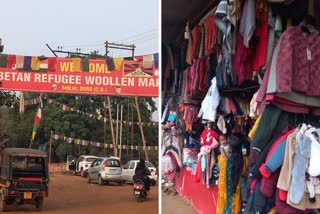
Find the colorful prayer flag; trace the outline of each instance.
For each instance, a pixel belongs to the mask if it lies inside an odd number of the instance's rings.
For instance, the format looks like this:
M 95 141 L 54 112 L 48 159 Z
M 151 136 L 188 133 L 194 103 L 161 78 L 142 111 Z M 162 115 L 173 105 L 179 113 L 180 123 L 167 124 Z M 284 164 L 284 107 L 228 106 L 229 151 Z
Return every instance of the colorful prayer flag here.
M 33 128 L 31 141 L 33 142 L 36 134 L 36 132 L 40 125 L 40 123 L 42 116 L 42 106 L 43 108 L 41 97 L 40 98 L 40 104 L 38 108 L 36 116 L 34 121 L 34 125 Z

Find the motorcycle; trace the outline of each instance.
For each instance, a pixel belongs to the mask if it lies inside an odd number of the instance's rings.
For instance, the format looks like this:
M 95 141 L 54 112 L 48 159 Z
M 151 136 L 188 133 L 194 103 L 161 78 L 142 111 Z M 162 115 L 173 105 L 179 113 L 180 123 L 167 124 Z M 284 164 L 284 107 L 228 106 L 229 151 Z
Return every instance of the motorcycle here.
M 144 182 L 140 179 L 135 179 L 134 181 L 133 188 L 133 192 L 135 197 L 138 202 L 140 202 L 146 200 L 146 199 L 148 195 L 148 191 L 146 189 Z

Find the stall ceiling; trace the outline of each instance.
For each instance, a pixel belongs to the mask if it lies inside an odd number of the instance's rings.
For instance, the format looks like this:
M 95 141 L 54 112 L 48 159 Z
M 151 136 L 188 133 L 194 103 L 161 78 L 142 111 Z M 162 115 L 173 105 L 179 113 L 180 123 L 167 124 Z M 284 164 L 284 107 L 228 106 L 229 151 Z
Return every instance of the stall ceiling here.
M 162 0 L 162 40 L 164 44 L 180 42 L 183 37 L 187 21 L 191 22 L 191 24 L 198 20 L 200 16 L 214 4 L 215 0 Z

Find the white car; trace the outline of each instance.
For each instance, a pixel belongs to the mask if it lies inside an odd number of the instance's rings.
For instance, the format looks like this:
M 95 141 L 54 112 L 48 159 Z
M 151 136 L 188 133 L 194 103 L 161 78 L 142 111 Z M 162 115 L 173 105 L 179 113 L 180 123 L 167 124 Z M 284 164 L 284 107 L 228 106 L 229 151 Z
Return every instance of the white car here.
M 124 180 L 129 182 L 133 182 L 133 177 L 135 173 L 135 168 L 136 170 L 137 164 L 141 161 L 137 160 L 131 160 L 125 164 L 123 168 L 123 176 Z M 157 176 L 157 171 L 156 169 L 151 162 L 147 161 L 145 161 L 145 164 L 148 168 L 151 173 L 151 175 L 149 175 L 151 185 L 155 185 L 157 181 L 158 175 Z
M 85 177 L 87 174 L 88 169 L 90 166 L 98 157 L 94 156 L 84 155 L 82 156 L 80 156 L 76 161 L 69 156 L 68 155 L 67 161 L 68 169 L 73 172 L 74 175 L 77 175 L 79 172 L 81 176 L 81 177 Z
M 120 185 L 124 183 L 125 182 L 123 178 L 121 165 L 120 162 L 119 158 L 115 157 L 99 157 L 92 163 L 88 170 L 88 176 L 87 174 L 88 183 L 90 183 L 93 181 L 97 181 L 99 185 L 104 185 L 102 184 L 112 182 L 116 182 Z

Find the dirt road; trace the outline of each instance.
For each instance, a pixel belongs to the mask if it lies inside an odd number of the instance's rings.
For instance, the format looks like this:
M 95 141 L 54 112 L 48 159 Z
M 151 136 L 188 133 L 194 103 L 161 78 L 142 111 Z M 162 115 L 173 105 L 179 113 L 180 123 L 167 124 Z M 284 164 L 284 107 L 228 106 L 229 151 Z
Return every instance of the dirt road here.
M 8 213 L 32 213 L 55 214 L 76 214 L 97 213 L 102 214 L 107 213 L 136 214 L 154 214 L 158 213 L 158 186 L 151 186 L 151 196 L 147 201 L 141 202 L 136 202 L 132 193 L 132 185 L 127 184 L 120 186 L 117 184 L 110 183 L 109 185 L 101 186 L 94 184 L 88 184 L 85 179 L 78 176 L 56 174 L 50 176 L 49 197 L 46 199 L 43 211 L 39 212 L 35 212 L 35 206 L 27 205 L 23 205 L 15 208 L 11 206 Z
M 178 195 L 168 195 L 164 193 L 162 193 L 162 214 L 174 214 L 178 213 L 189 214 L 197 214 L 197 212 L 192 206 L 190 203 L 190 202 L 183 198 Z

